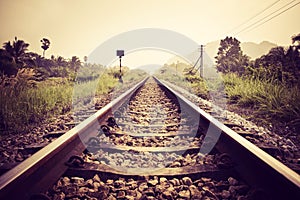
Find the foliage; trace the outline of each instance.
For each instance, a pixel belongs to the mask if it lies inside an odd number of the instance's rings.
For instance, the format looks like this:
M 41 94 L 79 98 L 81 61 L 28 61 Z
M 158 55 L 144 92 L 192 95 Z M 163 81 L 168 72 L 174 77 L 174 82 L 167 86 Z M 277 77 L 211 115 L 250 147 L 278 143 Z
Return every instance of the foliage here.
M 129 70 L 130 69 L 126 66 L 122 66 L 121 72 L 120 74 L 120 70 L 119 66 L 112 66 L 114 67 L 110 67 L 108 73 L 110 75 L 114 77 L 115 78 L 119 78 L 120 76 L 123 77 L 125 73 L 127 73 Z
M 41 81 L 51 77 L 60 77 L 64 78 L 67 77 L 71 80 L 75 80 L 75 73 L 83 66 L 79 58 L 76 56 L 71 57 L 71 59 L 66 59 L 60 56 L 56 57 L 52 54 L 51 59 L 44 58 L 45 51 L 49 48 L 50 44 L 50 39 L 44 38 L 41 40 L 43 52 L 43 56 L 33 52 L 27 52 L 29 44 L 24 42 L 23 40 L 18 40 L 16 36 L 13 42 L 8 41 L 3 44 L 3 49 L 0 49 L 0 73 L 8 76 L 12 76 L 16 75 L 19 69 L 26 68 L 31 68 L 35 69 L 36 80 Z
M 292 37 L 292 45 L 286 48 L 282 47 L 276 47 L 270 50 L 268 54 L 264 55 L 253 61 L 249 61 L 248 57 L 244 55 L 240 48 L 240 42 L 236 39 L 231 37 L 227 37 L 223 40 L 221 40 L 216 63 L 217 70 L 223 74 L 224 83 L 217 80 L 202 80 L 192 67 L 189 66 L 184 69 L 184 80 L 188 83 L 184 84 L 192 88 L 191 92 L 205 98 L 215 98 L 210 95 L 217 95 L 221 89 L 225 90 L 229 102 L 244 108 L 250 108 L 253 110 L 254 118 L 261 122 L 270 123 L 276 123 L 280 122 L 289 126 L 295 130 L 300 130 L 300 52 L 300 34 Z M 171 67 L 169 64 L 168 68 L 162 68 L 160 74 L 166 79 L 174 80 L 175 76 L 169 72 Z
M 244 77 L 240 77 L 235 74 L 228 74 L 223 76 L 227 95 L 231 103 L 235 103 L 241 106 L 253 109 L 256 119 L 266 122 L 273 122 L 278 121 L 283 122 L 295 128 L 300 128 L 300 92 L 299 87 L 295 86 L 291 88 L 273 80 L 269 79 L 264 80 L 255 78 Z
M 70 59 L 66 59 L 61 56 L 56 57 L 52 55 L 50 60 L 34 52 L 27 52 L 28 44 L 23 41 L 16 38 L 13 42 L 6 42 L 0 52 L 0 131 L 9 131 L 19 132 L 31 125 L 36 125 L 50 117 L 70 111 L 72 102 L 76 96 L 90 98 L 94 95 L 106 94 L 114 89 L 118 82 L 119 72 L 117 68 L 107 68 L 98 64 L 87 63 L 87 57 L 84 58 L 85 63 L 82 63 L 78 57 L 74 56 Z M 128 67 L 123 67 L 122 76 L 124 75 L 124 83 L 128 83 L 133 82 L 145 77 L 145 73 L 138 70 L 131 72 Z M 44 37 L 41 41 L 44 52 L 49 48 L 50 41 Z M 76 86 L 76 95 L 74 92 Z
M 240 47 L 240 42 L 235 38 L 229 37 L 227 37 L 223 40 L 221 40 L 219 49 L 216 57 L 217 69 L 219 72 L 226 73 L 232 72 L 240 75 L 244 73 L 244 67 L 248 65 L 249 59 L 250 58 L 245 55 L 244 55 Z
M 206 84 L 204 80 L 197 72 L 193 71 L 193 68 L 191 67 L 189 67 L 184 69 L 184 76 L 186 81 L 190 83 L 191 83 L 191 87 L 193 88 L 193 93 L 198 96 L 203 98 L 207 98 L 208 93 L 208 89 Z
M 182 70 L 176 70 L 176 66 L 175 64 L 171 64 L 169 65 L 165 64 L 155 75 L 157 77 L 163 80 L 167 81 L 183 88 L 190 92 L 203 98 L 207 98 L 208 94 L 208 90 L 206 82 L 197 74 L 192 70 L 191 66 L 184 64 L 180 65 L 183 66 L 188 68 L 182 68 L 183 74 L 179 72 Z M 177 67 L 180 64 L 177 63 Z
M 16 36 L 15 39 L 12 43 L 9 41 L 4 43 L 3 45 L 3 49 L 1 49 L 0 58 L 0 67 L 1 73 L 8 75 L 16 75 L 18 69 L 22 68 L 26 66 L 25 63 L 28 59 L 27 55 L 26 57 L 26 52 L 28 48 L 29 44 L 24 42 L 23 40 L 18 40 Z
M 47 118 L 51 114 L 60 112 L 63 107 L 67 105 L 66 101 L 68 94 L 72 94 L 70 88 L 61 85 L 49 87 L 45 87 L 45 86 L 34 81 L 34 73 L 33 69 L 23 69 L 18 71 L 17 75 L 14 77 L 1 76 L 0 110 L 0 114 L 1 122 L 0 126 L 1 130 L 21 130 L 27 125 L 31 123 L 35 123 L 41 120 Z
M 299 85 L 300 77 L 300 60 L 299 51 L 291 46 L 286 50 L 282 47 L 272 48 L 267 55 L 263 55 L 263 56 L 255 60 L 254 65 L 249 68 L 247 73 L 252 76 L 257 77 L 272 77 L 272 79 L 276 80 L 288 86 Z
M 292 36 L 292 43 L 299 51 L 300 47 L 300 32 L 299 34 Z
M 69 64 L 70 62 L 70 68 L 74 70 L 76 72 L 77 72 L 81 65 L 81 63 L 80 59 L 76 56 L 72 56 L 72 59 L 71 57 Z
M 140 81 L 148 76 L 147 72 L 143 71 L 145 70 L 137 69 L 130 69 L 132 70 L 127 69 L 129 70 L 125 73 L 124 74 L 122 78 L 123 78 L 124 84 L 129 83 L 136 83 Z
M 41 48 L 44 50 L 43 53 L 43 57 L 45 57 L 45 52 L 50 46 L 50 40 L 46 38 L 44 38 L 40 41 L 42 44 Z
M 11 58 L 8 53 L 8 52 L 2 49 L 0 49 L 0 74 L 2 74 L 10 76 L 16 75 L 18 71 L 17 64 L 14 62 L 12 62 Z
M 19 70 L 16 76 L 11 77 L 2 75 L 0 81 L 0 128 L 1 132 L 8 131 L 18 132 L 22 131 L 28 127 L 28 125 L 37 125 L 50 117 L 65 113 L 71 111 L 73 101 L 82 98 L 87 98 L 91 99 L 94 95 L 100 95 L 109 93 L 115 88 L 118 83 L 118 79 L 112 77 L 108 72 L 111 70 L 98 65 L 87 65 L 82 71 L 90 70 L 90 72 L 95 72 L 100 68 L 102 69 L 101 73 L 91 79 L 84 78 L 84 74 L 81 75 L 82 80 L 75 83 L 67 78 L 59 78 L 55 77 L 49 78 L 43 81 L 35 81 L 35 69 L 30 68 Z M 125 74 L 124 75 L 124 85 L 128 85 L 137 81 L 139 81 L 146 76 L 146 73 L 139 70 L 132 70 Z M 76 86 L 76 93 L 73 92 Z

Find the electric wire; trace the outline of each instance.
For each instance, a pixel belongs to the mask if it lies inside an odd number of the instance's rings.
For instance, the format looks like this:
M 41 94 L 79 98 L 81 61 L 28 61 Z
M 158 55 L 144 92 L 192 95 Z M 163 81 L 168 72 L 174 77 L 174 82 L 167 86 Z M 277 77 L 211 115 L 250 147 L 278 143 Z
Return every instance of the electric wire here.
M 265 21 L 257 25 L 245 32 L 245 33 L 249 32 L 258 27 L 262 25 L 271 20 L 287 11 L 296 6 L 299 4 L 300 4 L 300 2 L 297 3 L 291 6 L 277 14 Z
M 278 0 L 269 5 L 265 8 L 256 14 L 245 21 L 237 26 L 230 30 L 229 32 L 232 32 L 237 29 L 241 27 L 246 24 L 253 19 L 264 12 L 272 7 L 280 1 L 281 0 Z
M 297 0 L 294 0 L 286 4 L 280 8 L 271 13 L 259 20 L 253 23 L 241 30 L 235 34 L 233 35 L 239 35 L 241 33 L 250 29 L 252 30 L 251 28 L 261 22 L 275 13 L 281 10 L 291 4 Z M 300 3 L 295 4 L 294 6 L 290 7 L 282 12 L 274 16 L 277 16 L 283 13 L 284 12 L 285 12 L 296 5 Z M 271 20 L 268 20 L 265 22 L 269 21 Z M 272 19 L 275 17 L 270 18 Z

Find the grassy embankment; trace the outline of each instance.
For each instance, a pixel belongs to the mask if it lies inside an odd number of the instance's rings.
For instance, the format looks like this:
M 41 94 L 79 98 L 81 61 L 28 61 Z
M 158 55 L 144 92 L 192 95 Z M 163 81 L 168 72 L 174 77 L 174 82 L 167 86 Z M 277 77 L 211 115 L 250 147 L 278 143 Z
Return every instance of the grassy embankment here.
M 29 80 L 27 74 L 19 74 L 13 78 L 6 78 L 7 80 L 1 80 L 0 91 L 0 134 L 8 131 L 17 133 L 27 129 L 29 125 L 37 125 L 46 119 L 53 117 L 57 115 L 66 113 L 71 110 L 74 91 L 74 81 L 71 81 L 65 78 L 50 78 L 45 81 L 37 82 Z M 88 97 L 94 95 L 90 92 L 92 87 L 97 86 L 96 95 L 106 94 L 114 88 L 118 84 L 118 79 L 114 78 L 107 73 L 103 73 L 99 79 L 89 81 L 85 81 L 76 85 L 77 90 L 79 97 Z M 126 83 L 130 81 L 133 82 L 141 79 L 141 73 L 136 74 L 132 72 L 124 75 L 124 82 Z
M 299 131 L 300 125 L 300 91 L 298 87 L 288 87 L 284 85 L 273 80 L 263 80 L 255 79 L 247 77 L 239 77 L 234 74 L 228 74 L 223 76 L 226 89 L 226 93 L 231 103 L 242 107 L 251 108 L 256 119 L 264 124 L 273 124 L 279 122 L 287 125 Z
M 204 81 L 196 78 L 193 80 L 189 77 L 192 82 L 188 81 L 184 75 L 177 75 L 172 67 L 168 67 L 156 74 L 160 78 L 166 80 L 186 89 L 192 93 L 208 100 L 212 94 L 217 98 L 218 93 L 225 93 L 228 103 L 239 108 L 244 108 L 249 110 L 252 116 L 244 116 L 248 118 L 254 119 L 262 125 L 275 125 L 279 124 L 288 126 L 296 132 L 300 130 L 300 91 L 298 87 L 289 87 L 279 82 L 269 79 L 262 80 L 262 79 L 246 77 L 240 77 L 235 74 L 220 74 L 221 77 L 214 80 Z M 220 92 L 220 90 L 226 90 L 224 91 Z

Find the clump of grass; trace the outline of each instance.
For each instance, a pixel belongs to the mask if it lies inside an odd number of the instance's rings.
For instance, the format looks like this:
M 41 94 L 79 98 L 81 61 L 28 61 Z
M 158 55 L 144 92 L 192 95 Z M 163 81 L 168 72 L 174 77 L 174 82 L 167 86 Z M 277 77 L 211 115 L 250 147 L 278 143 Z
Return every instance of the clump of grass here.
M 300 128 L 300 93 L 298 87 L 288 88 L 279 85 L 275 85 L 271 88 L 269 84 L 266 88 L 265 93 L 257 98 L 258 104 L 259 106 L 256 112 L 261 115 L 265 118 L 270 120 L 272 119 L 279 120 L 285 122 L 289 125 Z
M 198 96 L 202 98 L 207 99 L 208 97 L 208 91 L 207 84 L 203 81 L 198 81 L 200 82 L 196 82 L 191 84 L 192 90 L 193 93 Z
M 105 94 L 107 93 L 113 89 L 117 84 L 118 83 L 118 79 L 114 78 L 113 78 L 107 74 L 103 74 L 102 77 L 101 75 L 99 80 L 97 80 L 96 96 L 97 95 Z
M 268 122 L 280 121 L 297 129 L 299 129 L 300 125 L 300 92 L 298 87 L 289 87 L 273 80 L 263 80 L 246 77 L 239 77 L 234 74 L 228 74 L 224 76 L 224 81 L 226 88 L 226 92 L 231 102 L 243 106 L 253 109 L 254 113 L 261 121 Z
M 247 78 L 242 79 L 235 74 L 228 74 L 224 76 L 224 83 L 226 87 L 226 92 L 229 98 L 232 103 L 236 103 L 241 106 L 244 106 L 251 107 L 258 103 L 257 98 L 258 97 L 265 94 L 264 93 L 267 82 L 263 82 L 259 80 L 255 79 Z

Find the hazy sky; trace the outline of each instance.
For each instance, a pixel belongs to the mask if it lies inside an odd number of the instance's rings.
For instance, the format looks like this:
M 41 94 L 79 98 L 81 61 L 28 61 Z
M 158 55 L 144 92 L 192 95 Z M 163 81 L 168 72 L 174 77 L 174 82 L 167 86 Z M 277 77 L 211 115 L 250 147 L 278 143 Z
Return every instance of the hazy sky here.
M 0 0 L 0 26 L 1 24 L 0 41 L 1 44 L 9 40 L 13 40 L 15 36 L 31 44 L 28 50 L 42 53 L 40 40 L 44 37 L 49 38 L 51 42 L 51 46 L 46 52 L 46 57 L 61 55 L 68 58 L 74 55 L 78 56 L 82 60 L 83 56 L 88 55 L 99 45 L 113 36 L 128 31 L 141 28 L 160 28 L 175 31 L 188 37 L 200 44 L 204 44 L 216 40 L 221 39 L 230 34 L 237 37 L 242 42 L 250 41 L 258 43 L 265 40 L 286 46 L 291 44 L 291 36 L 300 33 L 300 4 L 266 23 L 248 32 L 246 31 L 236 35 L 229 31 L 236 27 L 255 15 L 271 4 L 277 2 L 273 7 L 234 31 L 239 31 L 263 17 L 275 11 L 293 0 L 282 0 L 278 2 L 275 0 L 210 0 L 151 0 L 58 0 Z M 293 2 L 290 6 L 298 2 L 298 0 Z

